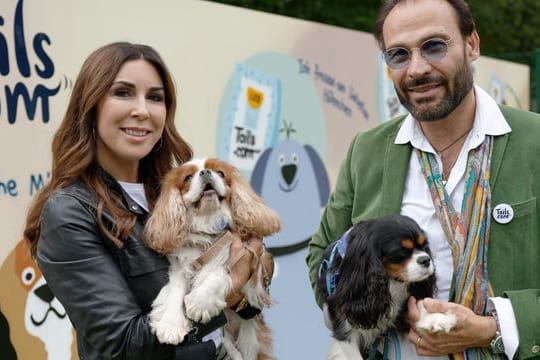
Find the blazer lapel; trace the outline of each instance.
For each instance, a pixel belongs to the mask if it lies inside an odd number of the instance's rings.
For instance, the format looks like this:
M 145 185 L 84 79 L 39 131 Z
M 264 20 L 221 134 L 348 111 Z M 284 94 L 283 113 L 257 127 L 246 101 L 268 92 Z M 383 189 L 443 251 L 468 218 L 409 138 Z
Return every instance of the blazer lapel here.
M 502 165 L 502 159 L 508 142 L 509 134 L 505 134 L 503 135 L 494 137 L 494 141 L 492 155 L 491 154 L 490 183 L 491 191 L 493 191 L 501 165 Z
M 384 167 L 382 183 L 382 215 L 400 214 L 406 178 L 408 170 L 411 153 L 411 148 L 410 144 L 394 144 L 396 133 L 392 133 L 387 137 L 386 152 L 384 159 Z

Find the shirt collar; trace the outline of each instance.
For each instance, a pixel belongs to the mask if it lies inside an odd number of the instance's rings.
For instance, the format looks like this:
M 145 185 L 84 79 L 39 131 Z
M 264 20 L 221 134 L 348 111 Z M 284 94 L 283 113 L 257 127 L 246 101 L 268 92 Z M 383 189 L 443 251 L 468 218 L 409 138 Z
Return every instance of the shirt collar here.
M 470 136 L 470 147 L 473 148 L 483 142 L 486 135 L 499 136 L 511 132 L 511 129 L 495 101 L 491 96 L 478 86 L 474 84 L 474 89 L 476 97 L 476 107 L 474 124 Z M 409 113 L 404 120 L 399 130 L 395 140 L 395 144 L 405 144 L 410 142 L 412 146 L 423 151 L 433 152 L 433 149 L 424 135 L 417 121 Z

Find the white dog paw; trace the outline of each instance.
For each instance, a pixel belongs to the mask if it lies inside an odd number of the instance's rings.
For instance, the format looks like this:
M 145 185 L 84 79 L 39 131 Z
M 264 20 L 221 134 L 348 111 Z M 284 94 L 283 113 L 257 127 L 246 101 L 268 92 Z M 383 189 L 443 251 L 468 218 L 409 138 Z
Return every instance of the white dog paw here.
M 420 314 L 420 318 L 416 325 L 417 328 L 430 332 L 434 333 L 439 332 L 443 332 L 448 333 L 454 328 L 457 323 L 457 319 L 456 315 L 450 312 L 442 313 L 429 313 L 424 307 L 422 302 L 418 302 L 418 307 Z
M 184 317 L 166 316 L 157 316 L 161 315 L 165 312 L 154 309 L 149 313 L 150 322 L 150 326 L 153 332 L 161 343 L 173 344 L 174 345 L 181 343 L 188 332 L 191 331 L 192 326 L 190 321 Z
M 187 334 L 191 329 L 191 326 L 184 326 L 171 322 L 165 321 L 161 321 L 156 323 L 150 322 L 151 327 L 153 332 L 161 343 L 165 343 L 169 344 L 176 345 L 182 342 Z
M 200 322 L 204 323 L 208 322 L 212 318 L 220 313 L 226 306 L 226 302 L 222 299 L 208 294 L 205 296 L 199 295 L 199 292 L 192 292 L 184 297 L 184 302 L 186 309 L 186 313 L 188 317 L 192 320 L 196 322 Z
M 438 332 L 443 332 L 447 333 L 454 328 L 457 322 L 456 316 L 452 313 L 446 312 L 448 313 L 431 313 L 427 314 L 419 320 L 416 327 L 429 332 L 435 333 Z

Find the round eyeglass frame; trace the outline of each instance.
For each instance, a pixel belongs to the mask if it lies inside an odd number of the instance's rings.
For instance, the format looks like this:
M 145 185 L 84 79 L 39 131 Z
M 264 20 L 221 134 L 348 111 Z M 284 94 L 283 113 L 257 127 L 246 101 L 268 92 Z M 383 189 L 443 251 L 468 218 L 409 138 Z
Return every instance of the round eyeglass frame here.
M 394 70 L 398 70 L 407 67 L 410 63 L 412 56 L 413 50 L 419 50 L 422 58 L 431 63 L 442 60 L 446 55 L 448 51 L 448 47 L 454 39 L 451 38 L 446 40 L 438 37 L 434 37 L 426 40 L 418 47 L 408 49 L 404 47 L 394 47 L 387 50 L 383 51 L 382 55 L 388 67 Z M 396 62 L 392 60 L 392 54 L 397 51 L 404 51 L 407 56 L 405 60 Z M 441 45 L 440 49 L 429 54 L 430 49 L 429 44 L 434 45 Z

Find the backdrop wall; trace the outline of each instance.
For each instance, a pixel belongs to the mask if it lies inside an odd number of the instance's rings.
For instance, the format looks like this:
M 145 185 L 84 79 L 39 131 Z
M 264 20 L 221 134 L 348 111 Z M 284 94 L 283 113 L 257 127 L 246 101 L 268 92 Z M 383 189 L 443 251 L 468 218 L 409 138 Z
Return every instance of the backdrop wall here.
M 193 146 L 197 157 L 218 156 L 235 164 L 269 205 L 279 212 L 284 222 L 284 232 L 265 240 L 276 255 L 277 272 L 271 289 L 277 304 L 267 312 L 276 339 L 276 353 L 279 359 L 322 359 L 330 338 L 309 286 L 305 262 L 307 238 L 316 230 L 321 210 L 326 201 L 349 143 L 354 135 L 402 112 L 373 38 L 370 34 L 203 1 L 187 0 L 163 0 L 155 3 L 138 0 L 103 0 L 81 1 L 59 0 L 3 0 L 0 4 L 0 308 L 0 354 L 8 354 L 11 348 L 21 359 L 65 359 L 76 356 L 71 327 L 56 299 L 41 299 L 35 291 L 47 285 L 20 242 L 26 210 L 32 198 L 49 176 L 51 137 L 61 120 L 73 82 L 84 59 L 94 49 L 106 43 L 123 40 L 152 45 L 161 53 L 173 73 L 178 89 L 179 106 L 176 121 L 181 133 Z M 523 65 L 482 57 L 475 64 L 476 82 L 501 102 L 528 109 L 529 69 Z M 294 174 L 283 178 L 284 167 L 294 170 Z M 31 317 L 44 320 L 41 325 L 31 321 Z M 57 308 L 57 315 L 48 310 L 50 306 Z

